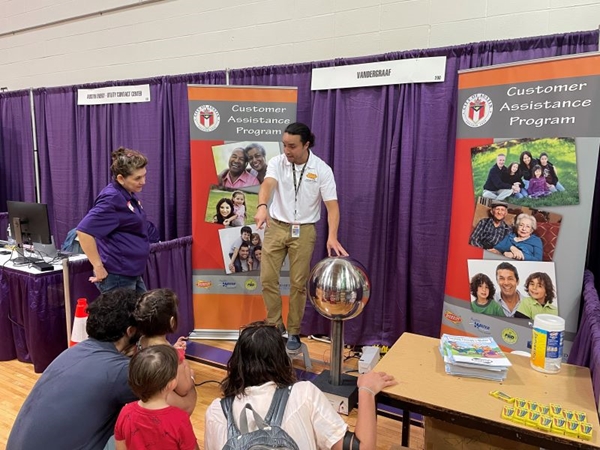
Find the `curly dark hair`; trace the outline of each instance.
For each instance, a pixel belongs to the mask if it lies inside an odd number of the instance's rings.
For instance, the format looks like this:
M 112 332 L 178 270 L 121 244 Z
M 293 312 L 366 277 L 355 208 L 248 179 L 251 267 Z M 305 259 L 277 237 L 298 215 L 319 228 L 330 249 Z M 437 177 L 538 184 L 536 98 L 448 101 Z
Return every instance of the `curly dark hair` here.
M 276 383 L 278 387 L 288 386 L 296 382 L 296 376 L 290 359 L 286 352 L 285 343 L 278 328 L 273 325 L 262 322 L 254 322 L 244 327 L 241 332 L 227 365 L 227 377 L 222 381 L 221 389 L 224 396 L 238 396 L 243 394 L 246 388 L 260 385 L 271 381 Z
M 552 304 L 553 300 L 555 296 L 554 287 L 551 279 L 548 274 L 541 272 L 534 272 L 528 276 L 525 282 L 525 291 L 529 294 L 528 286 L 532 281 L 537 279 L 544 287 L 546 291 L 545 300 L 545 304 Z
M 137 324 L 138 331 L 146 337 L 165 335 L 169 333 L 173 333 L 177 328 L 178 322 L 178 299 L 176 294 L 170 289 L 156 289 L 146 292 L 139 298 L 134 314 Z
M 91 337 L 99 341 L 106 342 L 115 342 L 122 338 L 126 333 L 129 326 L 136 326 L 136 321 L 133 314 L 139 295 L 135 290 L 119 288 L 106 293 L 101 294 L 97 299 L 88 306 L 87 311 L 89 315 L 87 319 L 86 328 L 87 334 Z
M 490 278 L 486 274 L 478 273 L 472 277 L 470 283 L 470 287 L 471 295 L 477 298 L 477 290 L 482 284 L 486 284 L 489 290 L 488 300 L 493 298 L 495 294 L 496 290 L 494 285 Z
M 115 180 L 120 174 L 125 178 L 137 170 L 146 167 L 148 163 L 147 157 L 138 151 L 123 147 L 119 147 L 118 149 L 112 152 L 111 157 L 112 162 L 111 165 L 111 172 Z
M 170 381 L 176 378 L 178 367 L 178 355 L 176 350 L 170 345 L 155 345 L 142 350 L 134 355 L 131 360 L 129 367 L 129 384 L 132 390 L 142 401 L 146 402 L 165 388 Z

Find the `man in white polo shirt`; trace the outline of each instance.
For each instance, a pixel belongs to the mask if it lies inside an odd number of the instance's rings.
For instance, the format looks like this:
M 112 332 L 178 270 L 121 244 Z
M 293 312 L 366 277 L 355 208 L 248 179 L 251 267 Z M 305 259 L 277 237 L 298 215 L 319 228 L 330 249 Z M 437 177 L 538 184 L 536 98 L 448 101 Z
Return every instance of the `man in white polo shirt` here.
M 325 203 L 327 211 L 329 232 L 327 242 L 328 255 L 349 256 L 337 239 L 340 215 L 335 180 L 331 168 L 310 150 L 314 145 L 315 138 L 307 125 L 300 123 L 293 123 L 286 128 L 283 137 L 284 153 L 271 159 L 268 164 L 267 171 L 259 192 L 257 212 L 254 219 L 259 229 L 267 226 L 262 247 L 261 276 L 263 298 L 267 309 L 267 322 L 275 324 L 283 331 L 282 304 L 279 287 L 280 270 L 285 257 L 289 254 L 290 268 L 290 305 L 287 323 L 288 331 L 287 349 L 291 351 L 298 350 L 301 346 L 299 334 L 306 301 L 306 284 L 310 269 L 310 263 L 316 239 L 315 223 L 320 219 L 321 201 Z M 270 207 L 266 204 L 272 198 Z

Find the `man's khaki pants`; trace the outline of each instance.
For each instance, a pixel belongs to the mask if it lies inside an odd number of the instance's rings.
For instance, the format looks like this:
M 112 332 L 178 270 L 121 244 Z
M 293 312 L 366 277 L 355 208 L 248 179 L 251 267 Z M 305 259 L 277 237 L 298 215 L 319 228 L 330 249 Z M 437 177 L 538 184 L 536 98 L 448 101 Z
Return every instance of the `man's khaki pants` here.
M 310 263 L 316 239 L 316 228 L 314 224 L 300 225 L 300 236 L 296 238 L 291 237 L 291 225 L 274 219 L 269 220 L 270 227 L 266 228 L 262 251 L 261 271 L 260 275 L 263 297 L 267 311 L 267 323 L 283 324 L 282 313 L 282 301 L 280 293 L 279 281 L 281 268 L 286 255 L 289 255 L 290 269 L 290 304 L 287 322 L 287 330 L 290 335 L 300 335 L 300 328 L 304 313 L 306 301 L 306 284 L 310 270 Z

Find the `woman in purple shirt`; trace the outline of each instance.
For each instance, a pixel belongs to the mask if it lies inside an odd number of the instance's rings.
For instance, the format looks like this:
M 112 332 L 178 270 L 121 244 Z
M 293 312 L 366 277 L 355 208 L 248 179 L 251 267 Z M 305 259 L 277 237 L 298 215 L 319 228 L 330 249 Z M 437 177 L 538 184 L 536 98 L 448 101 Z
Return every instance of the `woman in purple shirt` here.
M 93 206 L 77 227 L 77 233 L 81 247 L 93 266 L 94 274 L 89 280 L 95 284 L 102 293 L 118 288 L 129 288 L 141 293 L 146 291 L 146 287 L 141 276 L 145 270 L 150 248 L 150 242 L 158 242 L 158 233 L 155 227 L 147 218 L 141 203 L 136 194 L 141 192 L 145 183 L 147 158 L 137 151 L 121 147 L 112 153 L 111 171 L 114 179 L 100 192 Z

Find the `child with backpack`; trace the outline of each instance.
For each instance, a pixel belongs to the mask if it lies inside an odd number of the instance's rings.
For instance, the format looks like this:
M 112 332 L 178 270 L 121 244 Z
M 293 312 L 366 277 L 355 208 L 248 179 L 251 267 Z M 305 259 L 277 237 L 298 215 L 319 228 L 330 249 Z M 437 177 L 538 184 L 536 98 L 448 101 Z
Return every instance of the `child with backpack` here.
M 137 324 L 137 329 L 141 336 L 137 344 L 137 351 L 156 345 L 171 345 L 165 335 L 176 332 L 178 324 L 178 299 L 175 293 L 169 289 L 156 289 L 144 293 L 138 301 L 134 314 Z M 191 415 L 196 403 L 196 397 L 195 382 L 192 371 L 185 358 L 185 338 L 180 337 L 174 345 L 178 355 L 177 384 L 174 390 L 169 394 L 168 399 L 169 404 L 180 408 L 186 411 Z
M 266 447 L 309 450 L 330 449 L 341 450 L 346 433 L 349 440 L 360 441 L 362 450 L 376 449 L 376 432 L 375 395 L 385 387 L 397 384 L 393 377 L 382 372 L 370 372 L 359 377 L 357 381 L 359 393 L 359 407 L 355 433 L 347 433 L 347 426 L 326 397 L 313 383 L 305 381 L 296 382 L 295 372 L 285 347 L 285 341 L 275 325 L 262 322 L 255 322 L 243 328 L 227 366 L 227 375 L 221 387 L 224 398 L 214 400 L 206 411 L 204 449 L 209 450 L 227 450 L 261 448 L 258 444 Z
M 198 445 L 189 416 L 186 412 L 167 403 L 167 397 L 175 388 L 177 384 L 178 353 L 171 345 L 156 345 L 147 348 L 134 355 L 129 365 L 129 384 L 132 390 L 141 400 L 126 404 L 121 410 L 115 426 L 115 434 L 116 450 L 145 450 L 149 448 L 159 448 L 163 450 L 198 450 Z

